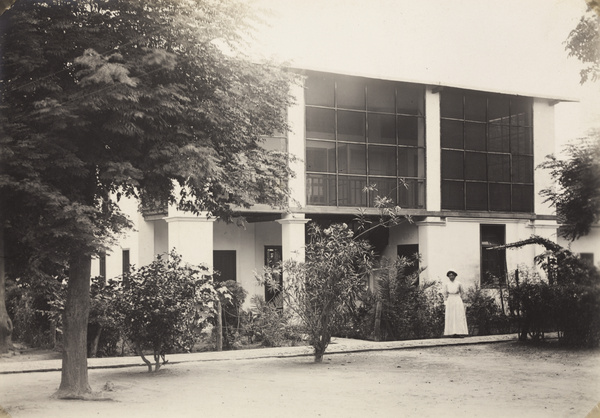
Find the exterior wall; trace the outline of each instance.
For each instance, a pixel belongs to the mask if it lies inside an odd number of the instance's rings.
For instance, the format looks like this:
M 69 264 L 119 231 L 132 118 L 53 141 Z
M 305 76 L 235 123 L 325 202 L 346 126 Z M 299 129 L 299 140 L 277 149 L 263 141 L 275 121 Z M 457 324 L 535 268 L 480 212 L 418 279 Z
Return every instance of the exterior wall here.
M 427 88 L 425 98 L 425 117 L 426 127 L 425 132 L 426 138 L 425 142 L 426 152 L 426 196 L 425 207 L 430 211 L 439 211 L 441 208 L 441 173 L 440 132 L 441 128 L 440 123 L 440 93 L 433 93 L 433 89 Z
M 554 123 L 554 107 L 548 100 L 538 99 L 534 99 L 533 108 L 534 170 L 534 210 L 537 215 L 554 215 L 554 209 L 547 203 L 543 203 L 544 198 L 538 194 L 540 191 L 551 186 L 553 182 L 549 172 L 534 168 L 542 163 L 547 155 L 554 153 L 555 144 Z
M 558 238 L 558 243 L 562 246 L 569 249 L 572 252 L 576 254 L 585 253 L 594 253 L 594 265 L 600 268 L 600 225 L 597 224 L 592 227 L 589 234 L 573 242 L 571 242 L 563 238 Z
M 251 306 L 251 299 L 253 295 L 264 296 L 264 287 L 258 283 L 255 277 L 255 272 L 260 272 L 264 264 L 264 246 L 272 246 L 281 245 L 281 228 L 276 222 L 267 222 L 249 223 L 244 227 L 217 221 L 214 225 L 214 250 L 232 250 L 236 251 L 236 280 L 248 293 L 244 307 L 247 308 Z

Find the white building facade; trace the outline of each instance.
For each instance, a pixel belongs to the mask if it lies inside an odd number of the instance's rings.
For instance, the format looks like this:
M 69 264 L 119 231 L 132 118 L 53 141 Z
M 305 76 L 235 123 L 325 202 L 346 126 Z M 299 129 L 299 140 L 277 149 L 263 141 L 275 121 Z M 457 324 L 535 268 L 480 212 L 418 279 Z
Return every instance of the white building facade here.
M 533 268 L 533 257 L 544 249 L 532 246 L 506 251 L 487 251 L 487 247 L 518 241 L 536 235 L 556 241 L 558 227 L 553 211 L 538 193 L 552 183 L 548 173 L 535 168 L 554 150 L 554 98 L 524 96 L 493 91 L 481 91 L 445 86 L 300 70 L 305 84 L 294 87 L 295 105 L 287 110 L 291 131 L 286 137 L 268 139 L 267 146 L 280 148 L 299 158 L 292 167 L 297 176 L 288 180 L 292 190 L 289 206 L 283 210 L 260 206 L 239 213 L 247 219 L 244 226 L 228 224 L 206 216 L 196 216 L 169 208 L 161 213 L 140 214 L 134 201 L 125 202 L 123 209 L 134 219 L 135 229 L 124 238 L 118 248 L 93 263 L 93 273 L 111 277 L 120 275 L 132 264 L 141 266 L 174 248 L 190 263 L 208 265 L 219 271 L 221 280 L 236 280 L 252 295 L 270 297 L 268 291 L 255 280 L 255 272 L 276 261 L 303 257 L 307 222 L 345 222 L 352 225 L 360 210 L 375 217 L 380 214 L 374 203 L 377 195 L 386 196 L 414 221 L 389 228 L 381 228 L 368 237 L 379 256 L 388 258 L 416 253 L 421 255 L 421 281 L 442 280 L 449 269 L 458 272 L 460 280 L 468 287 L 496 288 L 498 280 L 521 265 Z

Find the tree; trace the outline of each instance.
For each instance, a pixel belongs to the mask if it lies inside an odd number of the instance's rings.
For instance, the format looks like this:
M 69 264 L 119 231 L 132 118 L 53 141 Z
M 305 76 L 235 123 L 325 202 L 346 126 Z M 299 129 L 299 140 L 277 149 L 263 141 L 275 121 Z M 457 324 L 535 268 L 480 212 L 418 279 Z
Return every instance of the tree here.
M 144 356 L 144 350 L 152 351 L 154 362 L 154 371 L 158 371 L 162 360 L 164 365 L 166 354 L 175 350 L 190 352 L 194 345 L 196 332 L 206 325 L 209 319 L 216 315 L 216 302 L 221 294 L 226 297 L 229 293 L 225 287 L 216 288 L 207 267 L 184 265 L 181 257 L 173 250 L 168 258 L 160 257 L 151 264 L 132 271 L 128 276 L 127 283 L 117 301 L 117 310 L 121 314 L 123 328 L 126 336 L 132 342 L 136 352 L 148 366 L 148 371 L 152 373 L 152 363 Z
M 372 268 L 373 253 L 367 241 L 354 240 L 354 234 L 346 224 L 334 224 L 324 230 L 312 222 L 309 226 L 309 241 L 306 245 L 306 262 L 302 263 L 288 261 L 283 264 L 284 281 L 281 293 L 284 300 L 284 309 L 290 309 L 298 318 L 303 328 L 304 333 L 308 335 L 309 343 L 315 350 L 315 362 L 321 362 L 332 336 L 342 328 L 350 304 L 367 285 L 366 280 Z M 268 280 L 268 284 L 275 287 L 279 284 L 275 280 Z M 277 267 L 271 271 L 277 273 Z
M 580 71 L 581 84 L 590 81 L 597 81 L 600 77 L 600 8 L 594 0 L 588 1 L 589 7 L 587 13 L 582 16 L 575 29 L 571 31 L 566 41 L 566 46 L 569 56 L 573 56 L 579 60 L 584 66 Z
M 589 139 L 582 139 L 576 143 L 570 144 L 565 148 L 569 159 L 561 160 L 552 155 L 547 157 L 539 167 L 550 170 L 551 175 L 558 184 L 558 188 L 552 187 L 544 189 L 539 193 L 545 197 L 545 201 L 556 207 L 557 214 L 561 227 L 559 231 L 564 237 L 572 241 L 588 234 L 592 225 L 600 221 L 600 131 L 596 130 Z
M 270 63 L 252 63 L 240 52 L 257 19 L 251 8 L 234 0 L 199 0 L 184 2 L 173 0 L 103 0 L 75 2 L 44 0 L 18 2 L 0 17 L 0 44 L 2 52 L 1 97 L 2 153 L 4 162 L 0 176 L 0 192 L 5 202 L 1 228 L 9 227 L 23 212 L 33 220 L 14 230 L 19 238 L 66 264 L 69 276 L 64 318 L 63 363 L 59 398 L 85 397 L 91 393 L 87 378 L 86 333 L 88 318 L 91 256 L 105 250 L 113 236 L 129 224 L 117 206 L 122 195 L 139 198 L 143 204 L 157 200 L 176 204 L 180 209 L 230 219 L 236 208 L 260 202 L 279 207 L 288 195 L 285 179 L 290 175 L 285 154 L 265 151 L 260 146 L 263 137 L 287 130 L 284 111 L 292 101 L 289 95 L 290 75 Z

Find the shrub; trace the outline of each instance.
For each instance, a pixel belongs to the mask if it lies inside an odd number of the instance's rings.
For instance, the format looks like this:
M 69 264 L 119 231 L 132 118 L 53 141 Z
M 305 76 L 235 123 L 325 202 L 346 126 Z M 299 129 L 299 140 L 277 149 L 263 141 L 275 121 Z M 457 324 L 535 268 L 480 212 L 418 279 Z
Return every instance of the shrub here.
M 228 293 L 220 294 L 219 299 L 221 303 L 222 314 L 223 340 L 223 348 L 228 349 L 233 349 L 238 342 L 242 329 L 245 313 L 242 308 L 248 292 L 239 284 L 235 281 L 230 280 L 219 283 L 228 290 Z
M 364 293 L 360 305 L 364 305 L 364 310 L 366 314 L 361 327 L 363 331 L 371 331 L 363 337 L 371 336 L 376 339 L 389 341 L 438 337 L 443 330 L 444 318 L 443 299 L 436 284 L 432 282 L 418 284 L 418 275 L 423 269 L 414 272 L 412 267 L 417 260 L 414 258 L 399 257 L 392 262 L 383 260 L 378 270 L 378 276 L 373 293 Z M 378 312 L 377 303 L 379 303 L 379 330 L 375 328 Z
M 60 332 L 62 305 L 64 301 L 65 289 L 58 278 L 48 278 L 44 277 L 37 280 L 27 281 L 19 278 L 7 284 L 7 310 L 13 321 L 14 328 L 12 337 L 14 341 L 19 341 L 31 347 L 40 348 L 55 348 L 57 344 L 57 336 Z
M 467 323 L 469 327 L 469 335 L 486 335 L 502 333 L 509 331 L 509 322 L 507 317 L 502 310 L 495 297 L 492 296 L 484 291 L 477 285 L 467 290 L 465 297 L 465 303 L 467 307 Z
M 94 277 L 90 287 L 90 310 L 88 324 L 88 357 L 100 357 L 113 356 L 118 353 L 118 343 L 122 340 L 123 334 L 121 326 L 122 322 L 117 307 L 117 302 L 120 296 L 120 283 L 114 280 L 110 280 L 106 283 L 104 277 Z
M 308 227 L 309 239 L 305 247 L 306 259 L 304 263 L 289 261 L 283 264 L 284 284 L 281 293 L 284 309 L 290 309 L 295 315 L 315 352 L 315 362 L 320 362 L 332 336 L 343 328 L 350 305 L 365 288 L 366 279 L 372 267 L 373 256 L 370 245 L 365 241 L 355 241 L 352 232 L 346 224 L 334 224 L 324 230 L 312 222 Z M 272 278 L 281 274 L 281 268 L 267 270 L 267 284 L 277 289 L 277 281 Z
M 302 341 L 301 332 L 298 325 L 293 324 L 293 320 L 292 313 L 287 310 L 280 309 L 273 301 L 267 302 L 261 297 L 256 295 L 251 298 L 253 310 L 246 314 L 243 326 L 243 333 L 248 337 L 251 342 L 258 342 L 267 347 L 277 347 L 295 345 Z
M 155 372 L 160 368 L 160 358 L 165 364 L 165 354 L 176 351 L 191 351 L 198 331 L 206 325 L 208 320 L 216 314 L 214 305 L 219 293 L 226 293 L 226 288 L 216 289 L 206 267 L 198 266 L 184 265 L 179 255 L 172 250 L 169 257 L 160 257 L 152 263 L 137 270 L 133 267 L 118 303 L 119 310 L 122 316 L 123 329 L 128 339 L 132 342 L 137 354 L 141 356 L 151 372 L 153 364 L 145 358 L 143 350 L 150 350 L 154 356 Z

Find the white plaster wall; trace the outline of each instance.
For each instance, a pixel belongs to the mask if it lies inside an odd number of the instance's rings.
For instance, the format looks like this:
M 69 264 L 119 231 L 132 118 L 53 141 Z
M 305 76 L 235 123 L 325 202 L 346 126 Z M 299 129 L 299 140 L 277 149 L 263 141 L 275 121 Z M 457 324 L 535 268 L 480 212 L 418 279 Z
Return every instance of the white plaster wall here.
M 260 272 L 264 264 L 264 246 L 271 245 L 281 245 L 281 229 L 280 225 L 274 222 L 247 223 L 244 228 L 233 224 L 227 224 L 223 222 L 216 222 L 214 225 L 214 250 L 236 250 L 236 277 L 237 281 L 248 293 L 244 306 L 244 308 L 249 308 L 251 304 L 250 300 L 253 295 L 259 295 L 264 297 L 264 287 L 259 284 L 255 277 L 255 272 Z
M 571 252 L 578 254 L 581 253 L 594 253 L 594 265 L 600 268 L 600 225 L 594 225 L 591 229 L 589 234 L 573 242 L 571 242 L 563 238 L 558 238 L 558 243 L 565 248 L 569 248 Z
M 139 219 L 137 199 L 129 198 L 122 198 L 119 202 L 119 206 L 124 213 L 128 216 L 133 223 L 133 228 L 125 231 L 119 238 L 119 242 L 110 248 L 106 255 L 106 272 L 107 278 L 114 278 L 122 274 L 122 250 L 130 250 L 130 264 L 137 265 L 139 260 L 140 248 L 138 238 Z M 99 258 L 93 258 L 91 268 L 91 277 L 98 276 L 100 272 L 99 262 Z
M 426 137 L 425 143 L 426 149 L 426 209 L 432 211 L 437 211 L 441 210 L 441 170 L 440 133 L 441 129 L 440 110 L 440 93 L 432 93 L 432 88 L 427 88 L 425 99 L 425 119 L 426 127 L 425 131 Z
M 540 99 L 534 99 L 533 108 L 534 168 L 534 213 L 539 214 L 550 215 L 554 214 L 554 210 L 548 203 L 544 203 L 544 199 L 539 193 L 542 189 L 550 187 L 554 182 L 548 170 L 544 170 L 537 168 L 544 160 L 546 155 L 553 154 L 555 147 L 555 139 L 554 128 L 555 124 L 554 115 L 554 106 L 550 104 L 548 100 Z
M 304 165 L 305 153 L 305 121 L 304 98 L 304 90 L 302 86 L 293 85 L 291 89 L 291 93 L 295 98 L 296 102 L 288 110 L 288 121 L 291 130 L 288 134 L 288 153 L 297 159 L 295 162 L 290 163 L 290 168 L 296 175 L 289 179 L 291 194 L 289 205 L 291 207 L 305 207 L 306 201 L 305 164 Z
M 419 243 L 418 227 L 416 225 L 406 222 L 389 229 L 389 234 L 388 245 L 383 253 L 383 257 L 387 258 L 391 260 L 395 259 L 397 255 L 397 245 L 415 244 Z

